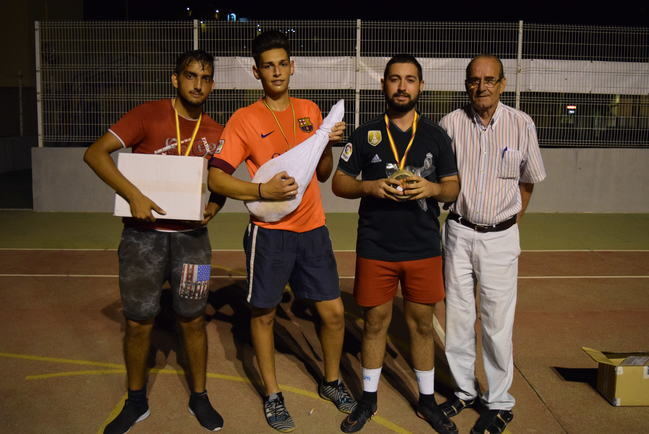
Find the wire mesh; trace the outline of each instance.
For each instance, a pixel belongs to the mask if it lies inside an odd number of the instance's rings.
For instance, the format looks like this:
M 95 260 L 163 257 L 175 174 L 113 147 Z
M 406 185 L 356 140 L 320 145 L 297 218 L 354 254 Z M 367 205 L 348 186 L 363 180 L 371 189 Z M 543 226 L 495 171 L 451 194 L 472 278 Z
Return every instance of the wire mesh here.
M 649 28 L 641 28 L 568 26 L 529 24 L 524 27 L 523 42 L 524 72 L 526 84 L 521 95 L 521 109 L 530 114 L 536 123 L 541 142 L 547 146 L 578 146 L 625 147 L 648 146 L 649 140 Z
M 415 55 L 421 62 L 426 85 L 419 102 L 419 111 L 435 120 L 468 102 L 463 87 L 466 66 L 470 58 L 480 53 L 491 53 L 502 57 L 507 77 L 507 90 L 502 99 L 505 104 L 515 106 L 520 100 L 520 108 L 532 116 L 538 126 L 539 138 L 542 146 L 649 147 L 649 28 L 604 27 L 525 24 L 519 47 L 519 23 L 439 23 L 423 22 L 266 20 L 240 23 L 218 21 L 134 22 L 42 22 L 40 26 L 43 138 L 47 146 L 79 146 L 91 143 L 125 112 L 142 101 L 173 96 L 169 80 L 177 54 L 197 46 L 215 55 L 215 90 L 206 103 L 206 111 L 222 124 L 232 113 L 262 96 L 261 87 L 253 75 L 249 44 L 258 32 L 273 29 L 284 31 L 291 42 L 296 71 L 291 80 L 292 96 L 313 99 L 325 113 L 340 97 L 346 100 L 346 120 L 351 130 L 357 116 L 360 124 L 380 115 L 385 106 L 380 83 L 385 65 L 390 56 L 403 52 Z
M 108 127 L 127 111 L 145 100 L 156 99 L 173 95 L 170 78 L 178 54 L 192 48 L 193 35 L 190 22 L 46 22 L 41 24 L 42 94 L 45 142 L 50 146 L 75 146 L 91 143 L 104 133 Z

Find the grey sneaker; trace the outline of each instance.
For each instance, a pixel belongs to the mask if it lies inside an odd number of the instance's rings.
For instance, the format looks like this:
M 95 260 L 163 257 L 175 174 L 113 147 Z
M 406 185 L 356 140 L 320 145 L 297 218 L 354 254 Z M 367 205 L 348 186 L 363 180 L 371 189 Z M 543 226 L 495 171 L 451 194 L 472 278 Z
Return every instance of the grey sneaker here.
M 318 391 L 321 398 L 328 400 L 334 403 L 338 410 L 349 415 L 356 408 L 357 403 L 347 390 L 342 381 L 338 380 L 337 385 L 333 386 L 323 383 L 319 385 Z
M 295 430 L 295 425 L 288 411 L 285 406 L 282 393 L 280 391 L 272 400 L 266 399 L 264 405 L 265 416 L 268 423 L 272 428 L 281 432 L 290 432 Z

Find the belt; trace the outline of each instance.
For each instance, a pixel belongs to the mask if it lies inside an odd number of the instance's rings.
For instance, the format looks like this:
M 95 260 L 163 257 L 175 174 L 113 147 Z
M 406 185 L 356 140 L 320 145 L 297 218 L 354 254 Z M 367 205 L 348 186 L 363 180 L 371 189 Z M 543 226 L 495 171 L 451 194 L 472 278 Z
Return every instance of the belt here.
M 502 231 L 507 229 L 516 224 L 517 216 L 515 215 L 508 219 L 499 223 L 491 225 L 483 225 L 475 224 L 465 219 L 461 216 L 451 211 L 448 215 L 448 219 L 455 221 L 463 225 L 476 231 L 481 233 Z

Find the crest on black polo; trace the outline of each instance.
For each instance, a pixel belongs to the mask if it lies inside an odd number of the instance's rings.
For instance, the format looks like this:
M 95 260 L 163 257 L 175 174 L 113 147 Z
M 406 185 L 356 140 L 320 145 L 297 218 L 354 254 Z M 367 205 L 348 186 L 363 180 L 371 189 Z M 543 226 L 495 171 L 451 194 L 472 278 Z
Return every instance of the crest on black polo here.
M 376 146 L 381 143 L 382 139 L 382 134 L 380 130 L 369 130 L 367 136 L 368 143 L 373 146 Z

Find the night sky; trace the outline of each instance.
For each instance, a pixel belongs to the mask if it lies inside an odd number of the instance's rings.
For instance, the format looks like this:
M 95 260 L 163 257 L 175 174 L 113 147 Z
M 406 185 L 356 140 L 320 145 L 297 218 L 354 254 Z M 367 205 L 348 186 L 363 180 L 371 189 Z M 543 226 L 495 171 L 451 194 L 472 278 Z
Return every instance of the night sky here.
M 649 26 L 649 2 L 611 1 L 606 7 L 598 6 L 596 2 L 561 0 L 522 0 L 518 2 L 507 0 L 464 1 L 460 0 L 403 2 L 404 1 L 372 2 L 376 7 L 369 9 L 359 2 L 327 1 L 306 1 L 290 7 L 286 1 L 246 2 L 203 0 L 116 0 L 112 2 L 98 2 L 94 0 L 84 0 L 84 15 L 86 19 L 172 20 L 185 19 L 214 19 L 214 10 L 218 8 L 222 12 L 235 12 L 238 16 L 254 19 L 354 19 L 400 21 L 439 21 L 512 22 L 520 20 L 531 23 L 579 24 L 599 25 Z M 193 12 L 188 16 L 187 7 Z

